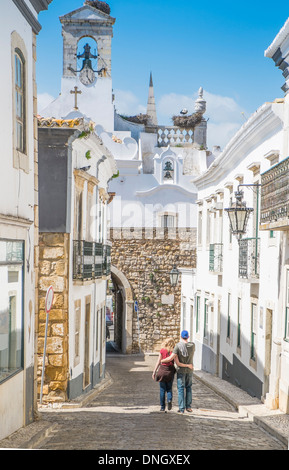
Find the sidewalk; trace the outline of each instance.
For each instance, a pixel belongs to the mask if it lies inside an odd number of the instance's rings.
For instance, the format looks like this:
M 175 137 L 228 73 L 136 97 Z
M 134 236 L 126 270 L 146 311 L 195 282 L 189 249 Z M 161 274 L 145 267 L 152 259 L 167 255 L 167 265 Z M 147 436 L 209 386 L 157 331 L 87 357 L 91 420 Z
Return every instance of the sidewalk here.
M 237 387 L 221 379 L 203 371 L 194 371 L 194 378 L 208 387 L 233 406 L 241 417 L 247 417 L 274 437 L 287 447 L 289 434 L 289 416 L 277 410 L 270 410 L 259 400 L 252 397 Z M 35 449 L 53 430 L 58 425 L 41 418 L 41 410 L 46 411 L 49 406 L 39 406 L 39 418 L 33 423 L 25 428 L 21 429 L 7 438 L 0 442 L 0 449 Z M 90 392 L 77 400 L 56 405 L 53 408 L 70 410 L 69 409 L 83 408 L 96 399 L 97 395 L 110 386 L 113 382 L 108 371 L 104 380 Z
M 248 417 L 254 421 L 259 426 L 287 446 L 289 441 L 289 415 L 281 412 L 280 410 L 270 410 L 258 399 L 252 397 L 244 391 L 228 382 L 203 371 L 194 371 L 194 377 L 210 388 L 227 401 L 239 412 L 240 416 Z
M 94 387 L 94 389 L 79 398 L 66 403 L 56 403 L 53 405 L 38 405 L 38 416 L 34 422 L 26 427 L 20 429 L 5 439 L 0 442 L 0 450 L 19 449 L 36 449 L 39 444 L 49 436 L 57 426 L 41 418 L 41 411 L 44 411 L 50 408 L 62 410 L 82 408 L 86 406 L 97 397 L 97 395 L 112 384 L 112 380 L 109 373 L 107 371 L 106 374 L 105 379 L 99 384 Z

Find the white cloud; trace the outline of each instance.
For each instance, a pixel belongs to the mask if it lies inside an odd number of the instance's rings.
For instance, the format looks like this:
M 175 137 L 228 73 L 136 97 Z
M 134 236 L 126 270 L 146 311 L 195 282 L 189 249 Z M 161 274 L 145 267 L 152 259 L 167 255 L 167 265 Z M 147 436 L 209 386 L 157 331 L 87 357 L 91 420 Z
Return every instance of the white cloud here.
M 205 118 L 209 119 L 208 124 L 208 134 L 207 132 L 208 148 L 210 149 L 215 145 L 219 145 L 222 149 L 227 144 L 244 122 L 244 118 L 242 114 L 244 111 L 233 98 L 217 95 L 204 91 L 204 98 L 207 103 L 207 109 L 205 114 Z M 157 104 L 158 118 L 160 123 L 167 125 L 172 125 L 171 119 L 173 115 L 177 115 L 182 108 L 187 108 L 190 114 L 194 112 L 195 101 L 198 96 L 198 92 L 191 96 L 172 93 L 162 96 Z
M 40 112 L 53 101 L 54 101 L 55 98 L 51 95 L 47 93 L 41 93 L 37 95 L 38 107 L 38 112 Z
M 208 127 L 207 140 L 209 149 L 216 145 L 220 146 L 223 149 L 229 141 L 244 123 L 244 115 L 248 114 L 233 98 L 214 94 L 204 91 L 204 98 L 207 103 L 207 109 L 204 116 L 208 121 Z M 185 95 L 173 93 L 164 95 L 160 97 L 157 103 L 157 109 L 158 121 L 160 125 L 173 125 L 171 117 L 178 114 L 183 108 L 187 108 L 190 114 L 194 112 L 195 108 L 195 102 L 198 96 L 198 92 L 191 95 Z M 135 94 L 128 90 L 122 90 L 118 89 L 114 91 L 115 97 L 115 107 L 118 113 L 122 115 L 133 116 L 142 113 L 146 114 L 146 108 Z M 40 111 L 53 101 L 55 98 L 47 93 L 38 94 L 38 110 Z
M 119 114 L 129 116 L 133 116 L 142 113 L 146 113 L 146 107 L 140 104 L 138 99 L 133 93 L 129 91 L 119 90 L 114 90 L 115 98 L 115 106 L 116 110 Z
M 227 122 L 223 122 L 215 123 L 211 121 L 208 122 L 207 141 L 208 149 L 211 150 L 213 146 L 220 146 L 222 150 L 241 127 L 242 123 Z

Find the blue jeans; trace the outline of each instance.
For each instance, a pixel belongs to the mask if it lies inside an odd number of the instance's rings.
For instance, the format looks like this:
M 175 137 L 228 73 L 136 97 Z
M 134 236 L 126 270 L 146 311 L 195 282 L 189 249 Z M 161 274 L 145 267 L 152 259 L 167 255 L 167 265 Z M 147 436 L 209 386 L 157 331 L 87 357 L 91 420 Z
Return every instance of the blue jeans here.
M 165 398 L 167 392 L 167 402 L 172 401 L 172 395 L 173 397 L 172 391 L 173 381 L 169 382 L 159 382 L 160 388 L 160 404 L 162 409 L 165 409 Z
M 178 400 L 179 410 L 183 412 L 186 409 L 191 408 L 192 400 L 192 382 L 193 374 L 192 372 L 188 373 L 179 373 L 178 371 L 177 376 Z

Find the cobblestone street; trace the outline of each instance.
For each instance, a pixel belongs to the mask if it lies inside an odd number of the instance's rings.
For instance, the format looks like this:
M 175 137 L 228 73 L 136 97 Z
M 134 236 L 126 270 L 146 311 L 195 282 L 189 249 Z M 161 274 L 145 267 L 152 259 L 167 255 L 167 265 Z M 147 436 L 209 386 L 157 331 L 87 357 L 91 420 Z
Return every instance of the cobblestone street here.
M 153 381 L 151 375 L 156 360 L 155 356 L 126 356 L 110 355 L 107 359 L 107 369 L 112 379 L 112 384 L 106 388 L 91 402 L 84 408 L 53 410 L 47 410 L 41 412 L 44 421 L 52 423 L 56 426 L 39 448 L 51 450 L 240 450 L 285 450 L 285 446 L 268 434 L 247 418 L 241 418 L 231 405 L 210 389 L 194 378 L 193 387 L 193 413 L 181 415 L 177 412 L 177 391 L 175 382 L 174 389 L 173 410 L 161 414 L 159 404 L 159 385 Z

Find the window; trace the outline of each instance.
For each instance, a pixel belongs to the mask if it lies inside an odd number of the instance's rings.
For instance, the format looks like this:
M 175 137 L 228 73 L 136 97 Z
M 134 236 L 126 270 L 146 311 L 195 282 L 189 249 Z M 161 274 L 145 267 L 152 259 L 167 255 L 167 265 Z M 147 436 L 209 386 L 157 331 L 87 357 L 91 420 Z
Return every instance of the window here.
M 193 320 L 194 310 L 194 306 L 192 305 L 190 305 L 190 332 L 192 337 L 193 331 Z
M 228 293 L 228 303 L 227 320 L 227 338 L 230 338 L 231 322 L 231 295 L 232 294 Z
M 199 316 L 200 312 L 200 296 L 197 296 L 196 299 L 196 333 L 200 332 L 199 331 L 199 320 L 200 314 Z
M 23 368 L 23 334 L 24 330 L 23 307 L 23 293 L 24 285 L 23 281 L 24 251 L 24 242 L 16 241 L 0 241 L 0 382 L 8 378 Z
M 251 303 L 251 355 L 251 359 L 255 361 L 256 361 L 256 349 L 257 329 L 257 305 L 253 303 Z
M 230 225 L 229 223 L 229 244 L 232 244 L 232 238 L 233 236 Z M 231 196 L 230 198 L 230 202 L 229 207 L 233 206 L 232 205 L 233 200 Z
M 208 321 L 209 323 L 208 316 L 208 300 L 209 299 L 205 298 L 204 305 L 204 338 L 207 338 L 208 334 Z
M 83 192 L 76 188 L 75 203 L 75 207 L 74 218 L 75 216 L 74 223 L 74 240 L 81 241 L 83 238 Z
M 238 298 L 238 304 L 237 321 L 237 347 L 240 348 L 241 346 L 241 298 Z
M 20 169 L 27 173 L 30 171 L 28 146 L 29 142 L 28 138 L 29 124 L 28 115 L 27 111 L 28 99 L 27 91 L 28 87 L 28 79 L 27 72 L 28 56 L 25 43 L 16 31 L 13 31 L 11 35 L 11 67 L 12 71 L 11 82 L 13 135 L 13 167 L 16 169 Z M 33 94 L 29 99 L 31 106 L 32 104 Z
M 16 49 L 14 58 L 15 60 L 15 76 L 14 80 L 15 94 L 15 141 L 17 150 L 24 154 L 26 153 L 26 145 L 25 128 L 26 128 L 25 117 L 25 63 L 22 55 L 19 49 Z
M 288 268 L 286 275 L 286 303 L 285 322 L 285 330 L 284 339 L 287 341 L 289 341 L 289 270 Z
M 207 223 L 206 240 L 206 244 L 208 245 L 210 244 L 211 236 L 211 214 L 209 210 L 207 210 Z
M 95 347 L 96 352 L 98 351 L 99 347 L 99 342 L 98 337 L 99 329 L 100 315 L 100 311 L 98 308 L 97 312 L 95 326 L 96 326 L 95 337 L 96 342 Z
M 161 227 L 164 228 L 175 228 L 176 226 L 176 216 L 174 215 L 162 215 L 161 218 Z
M 199 211 L 198 216 L 198 245 L 201 245 L 202 243 L 202 211 Z
M 75 345 L 74 364 L 75 366 L 79 364 L 80 360 L 80 334 L 81 314 L 81 302 L 82 301 L 78 300 L 74 302 L 75 318 Z
M 287 307 L 286 306 L 286 310 L 285 327 L 285 340 L 288 341 L 289 341 L 289 308 Z
M 95 237 L 93 219 L 92 215 L 93 205 L 94 200 L 93 197 L 93 187 L 90 185 L 88 185 L 87 198 L 87 205 L 86 226 L 86 233 L 85 240 L 88 241 L 92 241 Z
M 182 329 L 186 329 L 187 318 L 186 317 L 186 303 L 184 300 L 182 304 L 183 322 Z

